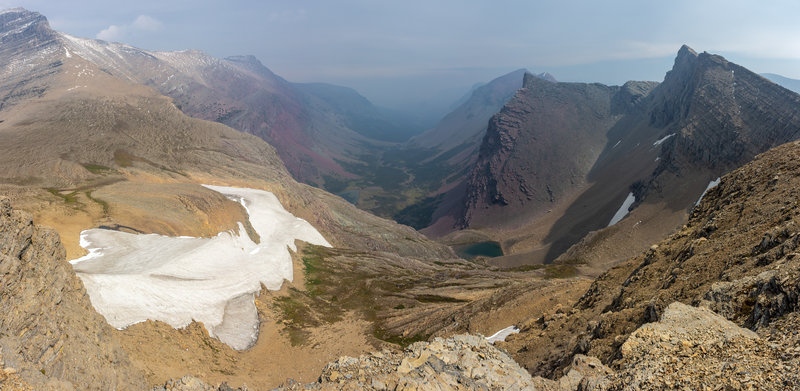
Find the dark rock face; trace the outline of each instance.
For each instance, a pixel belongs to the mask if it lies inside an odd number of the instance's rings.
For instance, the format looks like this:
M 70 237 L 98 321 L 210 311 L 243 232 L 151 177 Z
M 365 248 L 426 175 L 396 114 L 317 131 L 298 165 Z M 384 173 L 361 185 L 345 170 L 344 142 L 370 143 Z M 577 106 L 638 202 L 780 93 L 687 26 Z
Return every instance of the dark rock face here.
M 0 83 L 0 109 L 27 98 L 42 96 L 46 90 L 46 86 L 41 82 L 42 78 L 54 73 L 61 64 L 58 57 L 61 46 L 58 39 L 58 34 L 50 28 L 47 19 L 38 13 L 18 8 L 0 12 L 0 74 L 4 75 Z M 23 75 L 15 71 L 26 66 L 26 71 Z
M 626 110 L 631 110 L 652 88 L 652 83 L 630 84 L 624 88 L 582 83 L 552 83 L 529 74 L 525 78 L 523 87 L 505 107 L 491 119 L 480 149 L 478 160 L 467 181 L 466 207 L 460 223 L 460 227 L 484 226 L 518 217 L 529 217 L 543 211 L 569 193 L 586 184 L 586 177 L 606 143 L 606 134 Z
M 58 34 L 51 29 L 46 18 L 39 13 L 27 11 L 20 8 L 3 11 L 0 14 L 0 61 L 7 60 L 15 54 L 22 52 L 38 52 L 52 47 L 58 44 Z
M 662 170 L 670 170 L 678 174 L 702 167 L 718 172 L 724 172 L 740 166 L 770 148 L 800 138 L 800 112 L 796 109 L 800 103 L 800 96 L 778 86 L 758 75 L 719 56 L 706 53 L 698 54 L 685 46 L 679 52 L 672 71 L 667 74 L 664 81 L 654 92 L 650 112 L 650 126 L 665 129 L 666 133 L 675 133 L 677 137 L 664 143 L 661 162 L 653 177 L 657 176 Z
M 100 315 L 95 312 L 81 283 L 65 260 L 65 253 L 56 232 L 35 226 L 28 214 L 11 209 L 8 200 L 0 198 L 0 302 L 0 344 L 6 364 L 18 370 L 20 377 L 38 389 L 57 387 L 98 390 L 119 389 L 143 389 L 144 381 L 142 375 L 134 369 L 127 356 L 114 337 L 111 329 Z

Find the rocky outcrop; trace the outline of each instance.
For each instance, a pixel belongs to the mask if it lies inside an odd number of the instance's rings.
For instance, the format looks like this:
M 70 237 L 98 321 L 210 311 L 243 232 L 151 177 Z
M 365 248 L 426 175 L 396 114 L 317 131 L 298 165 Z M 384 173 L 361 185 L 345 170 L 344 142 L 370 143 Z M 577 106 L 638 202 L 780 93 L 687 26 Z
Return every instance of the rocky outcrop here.
M 800 364 L 800 355 L 795 346 L 771 343 L 750 330 L 742 328 L 707 309 L 692 307 L 676 302 L 666 308 L 659 322 L 647 324 L 636 330 L 620 348 L 621 358 L 615 363 L 619 369 L 610 379 L 609 384 L 596 389 L 627 390 L 652 390 L 689 388 L 694 389 L 753 389 L 772 390 L 793 389 L 800 385 L 800 375 L 796 370 Z
M 19 8 L 0 11 L 0 64 L 4 65 L 20 58 L 19 53 L 48 53 L 52 51 L 54 46 L 58 46 L 58 34 L 51 29 L 46 18 L 37 12 L 32 12 Z
M 537 389 L 536 384 L 527 372 L 516 364 L 507 354 L 495 348 L 481 336 L 462 335 L 446 339 L 437 338 L 430 342 L 421 342 L 413 344 L 401 353 L 386 351 L 368 354 L 357 358 L 343 357 L 327 365 L 323 370 L 319 382 L 310 385 L 290 384 L 280 389 L 287 390 L 313 389 L 326 390 L 341 390 L 446 389 L 466 390 L 479 389 L 495 390 L 516 389 Z
M 11 209 L 7 199 L 0 199 L 0 299 L 0 347 L 6 365 L 15 369 L 19 377 L 37 389 L 55 389 L 59 390 L 78 389 L 92 390 L 125 389 L 142 389 L 144 385 L 143 377 L 131 364 L 127 355 L 119 345 L 104 319 L 94 311 L 83 286 L 64 258 L 64 250 L 55 232 L 34 225 L 29 214 Z
M 248 389 L 246 385 L 239 388 L 233 388 L 227 385 L 227 383 L 223 383 L 217 386 L 212 386 L 193 376 L 188 375 L 177 379 L 170 379 L 163 385 L 152 388 L 152 391 L 247 391 Z

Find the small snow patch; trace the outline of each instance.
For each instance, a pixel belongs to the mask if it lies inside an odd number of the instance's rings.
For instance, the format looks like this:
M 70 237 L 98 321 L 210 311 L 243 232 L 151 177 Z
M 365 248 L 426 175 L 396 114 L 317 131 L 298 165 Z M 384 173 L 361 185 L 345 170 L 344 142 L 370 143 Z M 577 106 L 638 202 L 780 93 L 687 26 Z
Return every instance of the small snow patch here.
M 657 146 L 659 145 L 668 139 L 674 136 L 675 134 L 676 133 L 672 133 L 658 140 L 653 143 L 653 146 Z
M 492 344 L 499 341 L 505 341 L 506 337 L 512 334 L 519 333 L 520 329 L 513 325 L 500 330 L 491 336 L 486 338 L 487 341 Z
M 628 214 L 630 206 L 635 202 L 635 198 L 634 193 L 630 192 L 619 209 L 615 214 L 607 226 L 609 227 L 619 222 Z
M 711 189 L 719 184 L 721 180 L 722 179 L 718 177 L 717 179 L 710 181 L 706 188 L 703 192 L 700 197 L 695 204 L 695 206 L 699 205 L 699 204 L 707 192 Z

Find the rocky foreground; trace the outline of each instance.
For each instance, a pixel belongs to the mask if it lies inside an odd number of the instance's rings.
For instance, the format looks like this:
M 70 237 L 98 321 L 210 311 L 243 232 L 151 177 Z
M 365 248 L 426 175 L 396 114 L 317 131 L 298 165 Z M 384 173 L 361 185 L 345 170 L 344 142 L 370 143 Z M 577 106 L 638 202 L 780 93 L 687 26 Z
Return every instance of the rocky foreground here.
M 800 350 L 797 330 L 785 328 L 792 340 L 776 341 L 770 338 L 763 338 L 751 330 L 739 327 L 706 308 L 698 308 L 675 302 L 666 308 L 660 321 L 644 325 L 634 332 L 622 345 L 620 358 L 612 368 L 604 366 L 598 358 L 577 354 L 561 379 L 553 380 L 532 376 L 505 352 L 489 343 L 482 336 L 463 335 L 412 344 L 402 352 L 383 351 L 355 357 L 342 357 L 326 365 L 317 383 L 301 384 L 289 379 L 278 390 L 285 391 L 304 390 L 532 390 L 555 391 L 690 389 L 695 390 L 790 390 L 800 386 Z M 152 391 L 224 391 L 235 390 L 224 384 L 214 388 L 190 376 L 168 382 Z

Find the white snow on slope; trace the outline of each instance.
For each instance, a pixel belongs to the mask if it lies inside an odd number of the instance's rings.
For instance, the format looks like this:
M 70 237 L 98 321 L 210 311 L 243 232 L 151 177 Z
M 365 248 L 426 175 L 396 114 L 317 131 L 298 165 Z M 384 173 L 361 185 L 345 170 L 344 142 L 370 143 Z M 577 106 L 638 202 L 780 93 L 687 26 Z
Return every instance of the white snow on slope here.
M 676 133 L 672 133 L 658 140 L 653 143 L 653 146 L 657 146 L 659 145 L 668 139 L 674 136 L 675 134 Z
M 513 325 L 500 330 L 491 336 L 485 338 L 488 342 L 493 344 L 498 341 L 505 341 L 506 337 L 510 335 L 515 333 L 519 333 L 520 329 Z
M 703 192 L 700 197 L 695 204 L 695 206 L 699 205 L 699 204 L 707 192 L 711 189 L 719 184 L 721 180 L 722 179 L 718 177 L 717 179 L 710 181 L 706 188 Z
M 628 214 L 630 206 L 635 202 L 635 195 L 631 192 L 627 196 L 619 210 L 615 214 L 612 218 L 608 225 L 608 227 L 612 226 L 620 221 Z
M 272 193 L 253 189 L 215 186 L 205 186 L 242 203 L 247 209 L 251 224 L 260 237 L 260 244 L 253 243 L 240 224 L 238 233 L 222 232 L 213 238 L 171 237 L 154 234 L 137 234 L 101 229 L 92 229 L 81 232 L 81 245 L 89 250 L 89 255 L 71 261 L 78 275 L 82 279 L 94 307 L 113 326 L 120 329 L 148 319 L 163 321 L 176 328 L 184 327 L 194 320 L 202 322 L 211 334 L 235 349 L 246 349 L 257 339 L 258 318 L 252 296 L 260 290 L 262 282 L 270 290 L 278 290 L 285 280 L 292 280 L 292 262 L 288 247 L 295 251 L 294 239 L 331 247 L 322 235 L 310 224 L 286 211 Z

